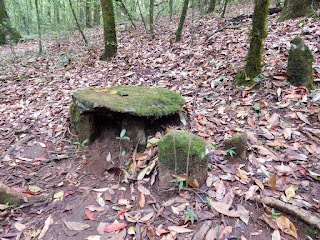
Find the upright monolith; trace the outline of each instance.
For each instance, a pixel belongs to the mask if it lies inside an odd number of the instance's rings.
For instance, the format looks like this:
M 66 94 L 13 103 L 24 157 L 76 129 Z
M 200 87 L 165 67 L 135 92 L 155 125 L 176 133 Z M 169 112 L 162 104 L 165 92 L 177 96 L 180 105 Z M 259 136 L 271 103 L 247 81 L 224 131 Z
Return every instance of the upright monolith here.
M 173 182 L 169 181 L 176 178 L 188 181 L 188 184 L 194 187 L 199 186 L 205 182 L 207 176 L 208 162 L 208 150 L 206 146 L 206 142 L 198 136 L 186 131 L 172 131 L 162 138 L 158 143 L 159 159 L 159 187 L 162 188 L 172 187 Z
M 289 81 L 292 85 L 297 86 L 305 86 L 309 88 L 312 88 L 314 78 L 313 75 L 313 70 L 312 66 L 314 59 L 312 54 L 310 50 L 300 37 L 297 36 L 292 40 L 292 44 L 289 53 L 288 59 L 287 74 L 289 77 Z

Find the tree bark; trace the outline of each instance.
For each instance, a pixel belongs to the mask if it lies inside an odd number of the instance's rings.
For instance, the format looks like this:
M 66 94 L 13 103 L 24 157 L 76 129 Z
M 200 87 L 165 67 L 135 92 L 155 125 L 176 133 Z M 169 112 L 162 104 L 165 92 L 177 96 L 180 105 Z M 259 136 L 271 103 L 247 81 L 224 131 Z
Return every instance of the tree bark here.
M 147 26 L 144 18 L 142 12 L 141 7 L 139 1 L 140 0 L 137 0 L 137 3 L 140 15 L 142 21 L 144 25 L 145 30 L 147 33 Z
M 39 54 L 43 53 L 42 52 L 42 47 L 41 32 L 40 16 L 39 11 L 38 0 L 35 0 L 36 13 L 37 17 L 37 24 L 38 32 L 38 36 L 39 40 L 38 38 Z
M 298 0 L 286 0 L 284 4 L 283 10 L 281 12 L 280 16 L 278 20 L 281 21 L 294 18 L 305 16 L 313 12 L 316 7 L 316 5 L 315 3 L 319 1 L 315 0 L 302 0 L 304 1 Z
M 169 9 L 170 17 L 170 21 L 172 21 L 173 9 L 173 0 L 170 0 L 169 3 Z
M 101 6 L 99 2 L 97 1 L 95 1 L 94 4 L 94 20 L 93 25 L 97 26 L 100 25 L 101 10 L 100 7 Z
M 181 39 L 181 37 L 184 24 L 187 13 L 188 6 L 189 2 L 189 0 L 184 0 L 184 3 L 180 19 L 178 28 L 176 32 L 176 40 L 174 41 L 179 42 Z
M 225 16 L 227 5 L 229 1 L 230 0 L 225 0 L 223 11 L 221 15 L 221 18 L 224 18 Z
M 246 59 L 246 65 L 245 69 L 236 79 L 236 83 L 240 84 L 244 83 L 248 85 L 255 83 L 253 79 L 261 73 L 262 69 L 262 59 L 263 41 L 265 37 L 266 37 L 268 33 L 266 28 L 267 24 L 267 19 L 270 2 L 270 0 L 255 0 L 255 4 L 254 11 L 252 18 L 252 29 L 250 35 L 250 47 L 249 52 Z
M 8 15 L 6 9 L 5 2 L 4 0 L 0 0 L 0 45 L 2 45 L 6 44 L 10 41 L 17 43 L 22 37 L 20 33 L 13 27 L 12 26 Z
M 86 0 L 85 4 L 86 16 L 86 26 L 87 28 L 91 28 L 92 26 L 92 22 L 91 24 L 92 20 L 91 6 L 91 2 L 90 0 Z
M 124 13 L 129 19 L 129 20 L 134 28 L 136 29 L 136 26 L 130 13 L 125 5 L 122 0 L 117 0 L 115 1 L 120 2 L 120 7 Z
M 102 60 L 106 60 L 111 58 L 115 56 L 117 53 L 117 42 L 116 33 L 115 20 L 113 4 L 113 0 L 101 0 L 102 14 L 103 16 L 104 34 L 105 49 L 104 53 L 101 58 Z
M 149 17 L 150 31 L 152 39 L 156 38 L 155 37 L 154 26 L 153 27 L 154 21 L 154 16 L 153 18 L 154 12 L 154 0 L 150 0 L 149 13 Z

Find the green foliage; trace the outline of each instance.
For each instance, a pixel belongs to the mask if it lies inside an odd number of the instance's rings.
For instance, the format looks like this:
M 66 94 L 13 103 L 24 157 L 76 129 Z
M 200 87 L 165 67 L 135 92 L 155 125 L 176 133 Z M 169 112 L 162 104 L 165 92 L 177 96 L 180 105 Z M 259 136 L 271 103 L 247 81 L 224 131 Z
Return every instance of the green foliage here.
M 187 209 L 184 213 L 186 214 L 185 220 L 184 224 L 185 223 L 189 220 L 190 220 L 192 224 L 193 224 L 195 220 L 199 221 L 198 216 L 194 213 L 192 209 L 188 208 Z
M 274 209 L 271 210 L 271 215 L 265 214 L 267 217 L 277 219 L 280 214 L 281 216 L 281 213 L 278 213 L 274 211 Z
M 211 202 L 208 196 L 207 195 L 206 200 L 202 201 L 205 203 L 210 207 L 211 206 Z
M 180 179 L 173 179 L 169 181 L 172 182 L 173 182 L 177 184 L 178 186 L 178 188 L 179 192 L 180 192 L 183 186 L 184 180 Z
M 73 146 L 74 145 L 78 146 L 77 151 L 79 151 L 83 148 L 88 146 L 85 145 L 89 142 L 89 139 L 86 139 L 81 142 L 76 142 L 78 141 L 73 142 Z
M 259 103 L 255 103 L 253 106 L 253 108 L 256 112 L 260 112 L 261 108 L 261 105 Z
M 236 147 L 232 147 L 226 150 L 225 151 L 226 154 L 229 154 L 232 158 L 234 154 L 235 156 L 236 154 L 237 153 L 233 150 L 237 148 Z
M 116 137 L 116 139 L 123 140 L 129 140 L 131 139 L 127 136 L 125 136 L 126 130 L 127 129 L 123 129 L 120 134 L 120 137 Z

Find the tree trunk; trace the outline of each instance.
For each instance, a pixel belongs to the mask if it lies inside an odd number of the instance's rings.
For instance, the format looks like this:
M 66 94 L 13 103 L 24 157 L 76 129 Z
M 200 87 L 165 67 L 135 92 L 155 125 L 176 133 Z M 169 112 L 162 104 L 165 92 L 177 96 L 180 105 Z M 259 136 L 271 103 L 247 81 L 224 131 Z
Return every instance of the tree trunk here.
M 172 21 L 173 9 L 173 0 L 170 0 L 169 3 L 169 9 L 170 17 L 170 21 Z
M 116 34 L 115 19 L 113 5 L 113 0 L 101 0 L 102 14 L 103 17 L 104 33 L 105 51 L 101 58 L 102 60 L 106 60 L 111 58 L 115 56 L 117 53 L 117 41 Z
M 176 40 L 174 41 L 179 42 L 181 39 L 181 37 L 184 24 L 187 13 L 188 6 L 189 2 L 189 0 L 184 0 L 184 3 L 180 19 L 178 28 L 176 32 Z
M 39 10 L 38 1 L 39 0 L 35 0 L 36 13 L 37 17 L 37 24 L 38 32 L 38 36 L 39 40 L 38 38 L 39 50 L 39 54 L 43 53 L 42 52 L 42 47 L 41 32 L 40 16 Z
M 286 0 L 284 4 L 283 10 L 281 12 L 280 16 L 278 20 L 281 21 L 294 18 L 305 16 L 313 12 L 313 8 L 315 9 L 316 8 L 316 4 L 312 5 L 318 1 L 314 0 Z
M 269 11 L 270 0 L 255 0 L 255 5 L 254 12 L 252 18 L 252 27 L 250 39 L 250 47 L 249 52 L 246 59 L 246 64 L 245 71 L 239 74 L 236 79 L 236 83 L 241 84 L 245 83 L 248 85 L 252 84 L 254 81 L 253 79 L 261 73 L 262 69 L 262 61 L 263 41 L 265 37 L 266 37 L 268 33 L 266 28 L 267 22 L 268 11 Z
M 210 0 L 209 5 L 209 9 L 208 7 L 207 13 L 211 13 L 215 10 L 216 0 Z
M 17 43 L 22 37 L 20 33 L 14 28 L 11 25 L 11 23 L 8 15 L 6 9 L 4 0 L 0 0 L 0 45 L 2 45 L 6 44 L 11 41 L 15 43 Z
M 97 1 L 95 1 L 94 4 L 94 20 L 93 25 L 97 26 L 101 25 L 100 24 L 101 11 L 100 6 L 101 6 L 99 2 Z
M 130 13 L 125 5 L 122 0 L 117 0 L 117 2 L 120 2 L 120 6 L 125 15 L 129 18 L 129 20 L 134 28 L 136 29 L 136 26 L 134 22 L 133 23 L 133 19 Z
M 140 0 L 137 0 L 138 9 L 139 9 L 140 16 L 143 22 L 146 33 L 147 31 L 147 26 L 144 18 L 142 12 L 141 7 L 139 1 Z
M 227 5 L 229 1 L 230 0 L 225 0 L 223 11 L 221 15 L 221 18 L 224 18 L 225 16 Z
M 154 0 L 150 0 L 149 12 L 149 16 L 150 32 L 153 40 L 155 37 L 154 28 L 153 24 L 155 23 L 153 23 L 154 19 L 153 14 L 154 16 Z
M 86 45 L 87 47 L 88 43 L 88 42 L 83 32 L 79 23 L 74 9 L 72 4 L 71 0 L 69 0 L 69 4 L 74 18 L 78 29 L 81 34 Z
M 82 27 L 84 26 L 84 22 L 85 16 L 84 6 L 83 1 L 85 0 L 79 0 L 79 17 L 80 21 L 78 21 Z
M 92 26 L 91 22 L 92 22 L 91 6 L 91 2 L 90 0 L 86 0 L 85 4 L 86 16 L 86 26 L 87 28 L 91 28 Z

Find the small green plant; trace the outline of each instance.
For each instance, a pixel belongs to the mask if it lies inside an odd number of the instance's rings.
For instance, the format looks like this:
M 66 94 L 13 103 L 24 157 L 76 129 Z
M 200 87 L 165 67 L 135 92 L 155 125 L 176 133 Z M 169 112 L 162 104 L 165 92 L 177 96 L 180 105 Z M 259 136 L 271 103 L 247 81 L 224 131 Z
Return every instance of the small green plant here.
M 211 143 L 210 142 L 210 147 L 213 149 L 217 148 L 217 146 L 215 144 Z
M 82 143 L 75 141 L 77 142 L 73 142 L 73 145 L 77 145 L 78 146 L 77 151 L 80 151 L 82 147 L 83 148 L 88 146 L 85 145 L 89 142 L 89 139 L 85 139 L 85 140 L 81 142 Z
M 313 238 L 311 239 L 319 240 L 320 238 L 320 232 L 317 231 L 310 228 L 305 228 L 304 230 L 305 234 L 310 236 Z
M 226 150 L 225 151 L 226 155 L 228 155 L 229 154 L 232 158 L 234 154 L 235 156 L 236 154 L 237 153 L 233 150 L 237 148 L 236 147 L 232 147 Z
M 183 186 L 183 183 L 184 181 L 180 179 L 173 179 L 169 181 L 172 182 L 173 182 L 177 184 L 178 186 L 178 188 L 179 192 L 180 192 Z
M 187 209 L 184 213 L 186 214 L 185 220 L 184 224 L 185 223 L 189 220 L 190 220 L 192 224 L 193 224 L 195 220 L 199 221 L 198 216 L 194 213 L 192 209 L 188 208 Z
M 2 211 L 6 210 L 9 206 L 9 202 L 5 202 L 7 203 L 3 205 L 1 203 L 0 210 Z
M 261 108 L 261 105 L 259 103 L 255 103 L 253 106 L 254 111 L 259 112 L 260 112 Z
M 119 161 L 121 158 L 121 156 L 124 156 L 126 152 L 125 150 L 121 150 L 121 141 L 124 140 L 129 140 L 131 139 L 127 136 L 125 136 L 126 130 L 127 129 L 122 129 L 122 130 L 119 137 L 116 137 L 116 139 L 120 140 L 119 143 L 119 149 L 120 147 L 119 156 Z
M 266 214 L 266 216 L 270 218 L 275 218 L 276 220 L 281 213 L 276 213 L 273 208 L 271 211 L 271 215 Z
M 211 202 L 208 196 L 205 198 L 207 199 L 202 201 L 205 203 L 210 207 L 211 206 Z

